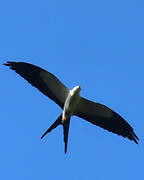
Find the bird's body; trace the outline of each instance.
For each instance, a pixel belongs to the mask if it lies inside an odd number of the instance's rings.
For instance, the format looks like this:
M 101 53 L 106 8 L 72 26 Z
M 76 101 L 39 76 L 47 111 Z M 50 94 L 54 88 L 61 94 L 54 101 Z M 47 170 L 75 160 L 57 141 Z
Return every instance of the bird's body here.
M 80 99 L 80 86 L 77 86 L 75 87 L 71 90 L 70 91 L 66 99 L 64 106 L 62 117 L 62 123 L 68 118 L 69 118 L 74 114 L 75 110 L 76 109 Z
M 63 110 L 62 117 L 62 123 L 64 131 L 64 135 L 65 149 L 65 154 L 67 150 L 67 147 L 68 135 L 70 120 L 71 116 L 74 114 L 75 110 L 76 109 L 80 99 L 80 86 L 77 86 L 75 87 L 71 90 L 70 91 L 66 99 Z
M 86 99 L 80 96 L 80 90 L 81 90 L 80 86 L 77 86 L 70 90 L 64 85 L 52 74 L 41 68 L 31 64 L 22 62 L 8 62 L 4 65 L 8 66 L 17 73 L 38 89 L 52 100 L 61 107 L 63 111 L 62 113 L 58 118 L 47 130 L 42 136 L 41 138 L 43 138 L 46 134 L 50 132 L 59 125 L 63 125 L 64 135 L 65 149 L 65 153 L 67 152 L 67 148 L 68 136 L 70 121 L 71 116 L 75 115 L 88 121 L 95 125 L 99 126 L 109 131 L 127 138 L 134 141 L 137 145 L 139 139 L 138 138 L 134 132 L 133 128 L 118 114 L 106 106 Z

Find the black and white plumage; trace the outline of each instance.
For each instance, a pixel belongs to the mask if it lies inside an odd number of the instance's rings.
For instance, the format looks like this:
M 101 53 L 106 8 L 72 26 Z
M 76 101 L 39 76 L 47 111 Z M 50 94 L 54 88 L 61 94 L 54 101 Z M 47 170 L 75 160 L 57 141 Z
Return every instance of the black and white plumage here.
M 138 138 L 134 132 L 133 128 L 118 114 L 106 106 L 86 99 L 80 96 L 80 90 L 81 90 L 80 86 L 77 86 L 70 90 L 64 85 L 52 74 L 41 68 L 31 64 L 23 62 L 14 62 L 8 61 L 8 62 L 4 64 L 4 65 L 8 66 L 17 73 L 25 79 L 31 84 L 37 88 L 44 94 L 47 96 L 62 108 L 63 112 L 62 113 L 58 118 L 42 136 L 41 138 L 43 138 L 46 134 L 50 132 L 59 125 L 63 125 L 64 134 L 65 150 L 65 154 L 67 151 L 68 134 L 70 121 L 71 116 L 75 115 L 88 121 L 95 125 L 99 126 L 109 131 L 127 138 L 134 141 L 137 145 L 139 140 Z

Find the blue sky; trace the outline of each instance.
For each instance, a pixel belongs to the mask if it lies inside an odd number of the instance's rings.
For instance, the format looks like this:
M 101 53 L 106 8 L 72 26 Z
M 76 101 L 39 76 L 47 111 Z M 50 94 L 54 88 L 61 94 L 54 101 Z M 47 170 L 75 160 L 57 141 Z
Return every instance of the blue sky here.
M 42 1 L 27 0 L 23 1 L 11 0 L 0 1 L 0 57 L 1 69 L 0 73 L 1 87 L 1 124 L 0 128 L 1 142 L 1 146 L 0 150 L 1 160 L 0 167 L 1 171 L 0 175 L 1 179 L 19 179 L 23 180 L 59 179 L 67 180 L 80 179 L 86 180 L 91 179 L 97 179 L 102 180 L 109 179 L 113 180 L 130 179 L 143 179 L 144 148 L 143 137 L 144 118 L 143 114 L 144 86 L 143 80 L 144 76 L 144 1 L 138 1 L 129 0 L 113 1 L 78 0 L 68 1 L 64 0 Z M 120 114 L 132 125 L 140 139 L 138 146 L 127 139 L 117 136 L 76 117 L 72 117 L 70 127 L 68 147 L 68 151 L 66 155 L 64 153 L 63 132 L 60 126 L 42 140 L 39 138 L 49 126 L 54 122 L 61 112 L 59 107 L 35 88 L 30 85 L 18 75 L 2 65 L 2 64 L 8 60 L 28 62 L 42 67 L 56 75 L 67 87 L 72 88 L 77 85 L 82 86 L 81 95 L 91 100 L 105 104 Z

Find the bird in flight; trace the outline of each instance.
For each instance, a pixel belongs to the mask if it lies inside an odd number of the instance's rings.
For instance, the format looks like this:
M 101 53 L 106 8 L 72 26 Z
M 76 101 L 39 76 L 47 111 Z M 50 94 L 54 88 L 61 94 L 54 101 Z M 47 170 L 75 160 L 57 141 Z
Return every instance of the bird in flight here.
M 80 96 L 80 92 L 81 90 L 80 86 L 76 86 L 71 90 L 66 87 L 59 79 L 49 72 L 37 66 L 28 63 L 22 62 L 16 62 L 8 61 L 8 62 L 4 64 L 4 65 L 8 66 L 17 73 L 25 79 L 32 85 L 34 86 L 40 91 L 47 96 L 52 100 L 58 105 L 62 108 L 62 113 L 57 119 L 46 131 L 41 137 L 42 138 L 48 133 L 49 133 L 58 126 L 61 125 L 63 126 L 63 130 L 65 147 L 65 154 L 67 151 L 68 135 L 71 116 L 75 115 L 86 120 L 91 123 L 107 130 L 121 136 L 126 137 L 130 140 L 134 141 L 137 145 L 139 139 L 134 132 L 133 128 L 118 114 L 106 106 L 99 103 L 93 102 L 87 99 Z

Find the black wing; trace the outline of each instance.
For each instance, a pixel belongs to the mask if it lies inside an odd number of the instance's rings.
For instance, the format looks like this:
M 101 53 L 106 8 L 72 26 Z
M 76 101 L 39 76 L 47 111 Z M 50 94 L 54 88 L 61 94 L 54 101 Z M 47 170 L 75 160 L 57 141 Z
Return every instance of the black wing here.
M 4 65 L 8 66 L 17 73 L 25 79 L 31 84 L 37 88 L 44 94 L 54 101 L 62 108 L 63 108 L 66 98 L 69 92 L 69 89 L 62 84 L 54 75 L 41 68 L 31 64 L 22 62 L 13 62 L 9 61 Z
M 139 140 L 138 138 L 134 132 L 133 128 L 119 115 L 115 112 L 109 108 L 104 105 L 90 101 L 86 99 L 81 97 L 79 104 L 74 114 L 88 121 L 109 131 L 127 138 L 134 141 L 137 145 Z

